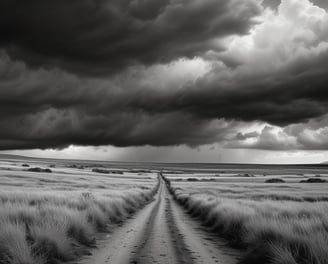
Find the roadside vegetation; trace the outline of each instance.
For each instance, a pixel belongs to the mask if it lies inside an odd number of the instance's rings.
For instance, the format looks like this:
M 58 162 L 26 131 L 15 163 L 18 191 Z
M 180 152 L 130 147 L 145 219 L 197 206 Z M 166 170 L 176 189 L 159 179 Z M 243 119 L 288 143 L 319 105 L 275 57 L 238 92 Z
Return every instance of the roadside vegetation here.
M 81 255 L 88 253 L 88 248 L 96 246 L 97 233 L 111 230 L 114 224 L 123 220 L 149 202 L 156 191 L 158 182 L 155 177 L 151 177 L 148 181 L 136 179 L 133 184 L 122 176 L 116 179 L 103 177 L 85 172 L 82 178 L 79 172 L 67 174 L 55 172 L 51 175 L 40 172 L 14 171 L 5 173 L 1 172 L 0 193 L 0 264 L 55 264 L 75 259 Z
M 328 195 L 327 191 L 328 185 L 322 184 L 312 184 L 305 185 L 301 183 L 291 184 L 287 183 L 274 185 L 265 183 L 259 184 L 233 184 L 207 183 L 176 182 L 165 179 L 177 201 L 187 209 L 190 214 L 200 219 L 209 229 L 223 237 L 233 246 L 244 249 L 245 253 L 239 264 L 328 264 Z

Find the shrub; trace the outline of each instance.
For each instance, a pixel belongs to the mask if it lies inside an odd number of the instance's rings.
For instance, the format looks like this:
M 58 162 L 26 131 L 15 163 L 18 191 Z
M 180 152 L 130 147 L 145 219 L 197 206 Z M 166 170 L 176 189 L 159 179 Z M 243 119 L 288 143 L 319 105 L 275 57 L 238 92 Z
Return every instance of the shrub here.
M 300 183 L 323 183 L 328 182 L 324 179 L 318 178 L 310 178 L 306 180 L 301 180 Z
M 199 179 L 197 178 L 187 178 L 187 181 L 199 181 Z
M 91 172 L 106 174 L 124 174 L 124 172 L 119 170 L 111 170 L 96 168 L 95 168 L 91 170 L 93 171 Z
M 270 178 L 272 179 L 268 179 L 264 182 L 269 183 L 285 183 L 285 180 L 284 180 L 280 178 Z
M 37 167 L 33 167 L 35 168 L 30 168 L 26 171 L 35 172 L 50 173 L 52 172 L 51 169 L 47 168 L 45 169 Z

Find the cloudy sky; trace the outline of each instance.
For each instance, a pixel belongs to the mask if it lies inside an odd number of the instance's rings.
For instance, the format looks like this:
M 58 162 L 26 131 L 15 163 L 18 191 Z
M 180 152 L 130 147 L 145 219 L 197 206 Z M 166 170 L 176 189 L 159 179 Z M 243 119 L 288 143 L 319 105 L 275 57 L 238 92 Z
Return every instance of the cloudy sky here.
M 4 153 L 49 157 L 137 161 L 297 163 L 323 162 L 328 159 L 328 2 L 323 0 L 92 0 L 0 0 L 0 150 Z

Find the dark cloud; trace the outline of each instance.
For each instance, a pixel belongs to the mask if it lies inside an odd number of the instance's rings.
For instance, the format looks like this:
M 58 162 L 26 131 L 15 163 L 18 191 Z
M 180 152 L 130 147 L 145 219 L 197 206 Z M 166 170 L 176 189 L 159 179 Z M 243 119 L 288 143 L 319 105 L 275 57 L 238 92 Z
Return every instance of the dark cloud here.
M 126 78 L 128 83 L 124 84 L 123 77 L 116 80 L 121 86 L 117 87 L 115 80 L 91 79 L 82 79 L 59 70 L 30 70 L 23 63 L 15 62 L 3 52 L 0 55 L 0 121 L 0 149 L 53 148 L 64 148 L 71 144 L 82 145 L 101 145 L 132 146 L 147 145 L 160 146 L 184 144 L 194 147 L 202 144 L 211 143 L 223 140 L 228 132 L 233 129 L 233 122 L 228 125 L 225 121 L 198 118 L 190 114 L 172 110 L 165 113 L 158 113 L 141 109 L 134 106 L 133 102 L 138 95 L 147 94 L 143 87 L 131 87 L 134 81 Z
M 58 66 L 69 70 L 86 74 L 105 74 L 116 72 L 125 67 L 137 64 L 151 64 L 161 62 L 168 62 L 180 57 L 191 57 L 202 54 L 210 50 L 219 50 L 223 48 L 214 39 L 233 34 L 246 34 L 253 23 L 252 18 L 260 13 L 260 7 L 256 0 L 232 0 L 228 1 L 220 0 L 115 0 L 108 1 L 102 0 L 33 0 L 29 1 L 19 0 L 2 0 L 0 4 L 0 44 L 12 57 L 23 59 L 31 65 Z
M 197 87 L 188 87 L 175 93 L 165 96 L 155 93 L 146 95 L 146 98 L 139 97 L 132 102 L 133 106 L 151 112 L 159 112 L 180 111 L 190 113 L 201 118 L 219 118 L 234 119 L 246 121 L 251 121 L 255 120 L 267 122 L 277 125 L 287 125 L 293 123 L 303 122 L 311 118 L 321 116 L 327 113 L 328 109 L 328 95 L 326 89 L 326 84 L 328 81 L 328 76 L 326 72 L 326 62 L 322 62 L 319 69 L 310 69 L 307 73 L 303 74 L 287 72 L 285 76 L 285 74 L 275 76 L 274 84 L 267 81 L 266 76 L 258 77 L 264 79 L 254 80 L 245 79 L 233 84 L 235 86 L 229 88 L 219 80 L 212 80 L 210 83 L 206 77 L 195 84 Z
M 263 6 L 272 8 L 272 9 L 276 10 L 279 6 L 281 2 L 281 0 L 263 0 Z
M 178 89 L 171 89 L 164 86 L 162 90 L 154 90 L 152 81 L 146 79 L 148 72 L 136 74 L 133 78 L 128 72 L 116 80 L 90 79 L 82 79 L 58 70 L 30 70 L 20 63 L 16 63 L 3 53 L 1 58 L 2 64 L 0 87 L 0 139 L 1 149 L 50 148 L 63 148 L 71 144 L 84 145 L 105 145 L 128 146 L 149 145 L 160 146 L 186 144 L 190 146 L 195 146 L 217 142 L 224 142 L 230 139 L 243 141 L 249 138 L 257 139 L 257 144 L 245 147 L 268 149 L 282 149 L 295 148 L 299 146 L 283 140 L 287 138 L 282 132 L 278 137 L 268 128 L 262 132 L 238 133 L 238 128 L 243 127 L 242 123 L 228 120 L 252 121 L 257 120 L 284 125 L 298 123 L 327 113 L 327 97 L 324 84 L 327 76 L 317 68 L 310 69 L 317 74 L 310 78 L 311 73 L 300 74 L 292 68 L 286 73 L 289 77 L 277 76 L 281 83 L 274 85 L 264 82 L 265 77 L 255 85 L 248 78 L 241 82 L 236 79 L 233 87 L 227 89 L 223 83 L 217 85 L 216 78 L 211 79 L 212 73 Z M 289 137 L 298 134 L 300 139 L 309 141 L 309 137 L 294 128 Z M 304 148 L 323 148 L 317 144 L 304 144 Z M 314 131 L 325 125 L 312 125 Z M 241 147 L 238 143 L 229 147 Z M 144 85 L 149 82 L 150 88 Z M 296 74 L 291 78 L 291 72 Z M 288 84 L 287 79 L 293 81 Z
M 117 146 L 138 146 L 142 145 L 163 146 L 185 144 L 192 147 L 204 144 L 208 144 L 224 140 L 225 136 L 233 128 L 223 126 L 218 122 L 208 120 L 198 119 L 198 120 L 191 116 L 178 113 L 173 113 L 161 115 L 152 115 L 141 113 L 115 113 L 104 116 L 102 115 L 93 116 L 87 113 L 80 112 L 78 113 L 73 110 L 68 110 L 60 111 L 52 109 L 48 109 L 34 114 L 26 115 L 16 115 L 13 120 L 12 117 L 2 118 L 0 124 L 3 128 L 0 133 L 0 149 L 51 148 L 64 148 L 71 144 L 82 145 L 91 145 L 95 146 L 111 144 Z
M 238 133 L 234 138 L 235 140 L 239 140 L 240 141 L 245 140 L 251 138 L 255 138 L 259 136 L 259 133 L 255 131 L 251 132 L 245 133 L 238 132 Z
M 96 145 L 135 146 L 146 145 L 161 146 L 185 144 L 193 147 L 218 142 L 230 147 L 238 147 L 268 149 L 326 149 L 327 123 L 311 122 L 328 114 L 328 95 L 326 91 L 328 60 L 328 15 L 323 9 L 315 8 L 306 0 L 298 1 L 283 1 L 277 12 L 267 10 L 261 15 L 262 22 L 255 25 L 251 20 L 259 11 L 258 1 L 243 1 L 239 0 L 223 1 L 212 0 L 140 1 L 92 1 L 88 0 L 64 1 L 24 1 L 12 0 L 0 2 L 0 23 L 2 52 L 0 54 L 0 149 L 51 148 L 64 148 L 71 144 L 84 145 Z M 263 131 L 243 132 L 250 122 L 265 124 Z M 257 29 L 246 35 L 251 26 Z M 104 72 L 112 74 L 104 75 L 93 75 Z
M 327 10 L 328 10 L 328 2 L 325 0 L 311 0 L 312 3 L 318 6 Z

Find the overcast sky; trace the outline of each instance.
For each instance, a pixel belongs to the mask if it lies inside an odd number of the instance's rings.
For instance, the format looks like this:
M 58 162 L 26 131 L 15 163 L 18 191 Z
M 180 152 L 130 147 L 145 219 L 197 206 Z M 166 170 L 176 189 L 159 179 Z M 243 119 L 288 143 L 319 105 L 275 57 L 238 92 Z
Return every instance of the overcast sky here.
M 93 0 L 1 0 L 0 8 L 0 152 L 47 157 L 139 161 L 296 163 L 313 163 L 328 160 L 328 5 L 327 0 Z

